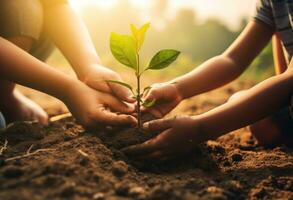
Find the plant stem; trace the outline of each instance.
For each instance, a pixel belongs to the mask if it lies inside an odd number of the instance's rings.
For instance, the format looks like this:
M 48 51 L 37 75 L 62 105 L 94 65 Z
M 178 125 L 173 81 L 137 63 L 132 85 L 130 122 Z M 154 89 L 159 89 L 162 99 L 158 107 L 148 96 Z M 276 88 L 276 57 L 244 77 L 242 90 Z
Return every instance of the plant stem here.
M 141 99 L 140 94 L 141 96 L 140 91 L 140 75 L 137 75 L 137 91 L 138 95 L 137 102 L 137 117 L 139 132 L 142 128 L 141 119 L 141 111 L 140 107 Z
M 137 75 L 136 73 L 137 79 L 137 114 L 138 128 L 140 132 L 142 130 L 141 117 L 141 108 L 140 110 L 141 103 L 140 105 L 141 101 L 140 86 L 140 75 L 141 77 L 140 70 L 140 60 L 138 52 L 137 55 Z

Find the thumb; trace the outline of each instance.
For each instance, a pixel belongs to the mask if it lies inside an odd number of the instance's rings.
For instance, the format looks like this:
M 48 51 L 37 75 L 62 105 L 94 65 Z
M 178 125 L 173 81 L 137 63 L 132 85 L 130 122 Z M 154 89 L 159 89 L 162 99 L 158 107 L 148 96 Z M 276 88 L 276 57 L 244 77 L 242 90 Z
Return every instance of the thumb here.
M 158 100 L 159 96 L 157 92 L 155 91 L 157 90 L 151 89 L 146 95 L 144 99 L 144 101 L 149 101 Z
M 105 82 L 107 81 L 101 80 L 85 80 L 84 83 L 91 88 L 101 92 L 108 93 L 112 92 L 111 91 L 111 90 L 107 83 Z
M 160 112 L 159 107 L 161 106 L 156 103 L 153 107 L 150 108 L 142 107 L 142 111 L 144 112 L 148 112 L 152 114 L 155 118 L 162 118 L 163 116 L 164 115 Z M 146 97 L 144 99 L 145 102 L 150 102 L 154 100 L 157 102 L 160 100 L 160 93 L 157 93 L 156 90 L 152 89 L 146 94 Z
M 107 105 L 110 109 L 114 111 L 123 113 L 127 113 L 129 114 L 134 112 L 135 110 L 135 106 L 132 104 L 130 104 L 123 102 L 112 96 L 109 95 L 105 97 L 105 105 Z
M 163 131 L 167 129 L 171 128 L 173 120 L 174 119 L 157 119 L 159 120 L 155 120 L 148 122 L 144 123 L 143 125 L 143 129 L 150 132 L 151 131 Z
M 111 83 L 109 83 L 109 85 L 113 93 L 120 99 L 129 103 L 134 103 L 135 101 L 136 100 L 132 98 L 133 95 L 132 94 L 128 89 L 123 87 L 123 86 Z
M 160 111 L 159 109 L 155 108 L 147 108 L 142 106 L 141 109 L 142 113 L 149 113 L 154 117 L 158 119 L 162 118 L 163 116 L 163 115 Z
M 94 112 L 93 116 L 96 121 L 97 124 L 102 123 L 102 124 L 113 125 L 125 125 L 127 124 L 136 125 L 137 123 L 136 119 L 132 116 L 123 114 L 112 113 L 111 111 L 105 110 L 102 112 L 98 111 Z

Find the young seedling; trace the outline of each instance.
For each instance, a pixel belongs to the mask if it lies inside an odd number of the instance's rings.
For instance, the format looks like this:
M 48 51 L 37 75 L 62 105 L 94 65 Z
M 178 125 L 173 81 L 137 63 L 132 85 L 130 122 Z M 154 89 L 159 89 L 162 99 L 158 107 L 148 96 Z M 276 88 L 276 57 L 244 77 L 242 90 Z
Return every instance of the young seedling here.
M 156 102 L 155 100 L 149 101 L 143 101 L 142 98 L 147 91 L 151 89 L 150 85 L 142 90 L 141 89 L 141 77 L 143 73 L 149 70 L 158 70 L 163 69 L 167 67 L 176 60 L 180 53 L 179 51 L 171 49 L 167 49 L 159 51 L 151 60 L 146 67 L 142 68 L 140 64 L 140 50 L 144 42 L 146 31 L 150 28 L 150 23 L 146 23 L 139 30 L 135 25 L 131 24 L 131 35 L 122 35 L 115 33 L 111 33 L 110 40 L 110 45 L 111 51 L 113 55 L 119 62 L 128 67 L 134 70 L 137 82 L 137 87 L 135 92 L 132 87 L 126 83 L 112 80 L 108 80 L 107 82 L 121 85 L 129 89 L 132 93 L 134 98 L 137 102 L 137 115 L 138 127 L 141 131 L 141 106 L 148 108 L 154 106 Z

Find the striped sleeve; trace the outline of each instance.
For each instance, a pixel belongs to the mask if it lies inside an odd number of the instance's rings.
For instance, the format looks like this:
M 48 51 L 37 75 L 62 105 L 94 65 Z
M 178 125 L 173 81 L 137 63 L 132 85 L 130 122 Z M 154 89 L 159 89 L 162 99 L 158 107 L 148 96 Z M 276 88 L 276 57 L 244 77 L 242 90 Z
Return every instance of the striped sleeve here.
M 273 15 L 272 7 L 270 3 L 270 0 L 257 0 L 256 10 L 254 15 L 254 19 L 263 23 L 273 29 L 276 29 L 275 23 Z

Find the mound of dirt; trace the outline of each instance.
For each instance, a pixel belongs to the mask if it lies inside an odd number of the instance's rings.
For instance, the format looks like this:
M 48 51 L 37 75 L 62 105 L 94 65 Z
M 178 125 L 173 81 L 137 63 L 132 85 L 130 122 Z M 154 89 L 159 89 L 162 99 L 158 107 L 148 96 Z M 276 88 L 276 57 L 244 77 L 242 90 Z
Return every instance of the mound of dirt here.
M 101 139 L 105 145 L 106 145 L 110 148 L 119 149 L 132 145 L 141 143 L 150 139 L 156 135 L 156 133 L 146 133 L 141 130 L 138 130 L 138 128 L 134 128 L 124 127 L 114 129 L 110 126 L 107 131 L 107 129 L 103 131 L 97 131 L 91 132 L 95 135 Z M 149 114 L 142 116 L 142 121 L 143 123 L 150 120 L 155 119 Z
M 183 158 L 169 162 L 157 164 L 153 163 L 146 163 L 139 165 L 130 160 L 119 150 L 123 147 L 145 141 L 156 134 L 138 133 L 136 129 L 123 128 L 118 130 L 94 131 L 87 131 L 75 123 L 71 117 L 53 123 L 47 127 L 43 127 L 37 124 L 25 122 L 12 125 L 0 134 L 0 199 L 10 200 L 23 199 L 92 199 L 100 200 L 105 199 L 156 199 L 160 200 L 199 199 L 272 199 L 277 198 L 288 199 L 293 198 L 293 151 L 284 146 L 268 150 L 258 146 L 254 138 L 244 129 L 222 137 L 215 141 L 210 141 L 197 147 L 192 153 Z

